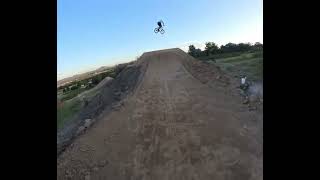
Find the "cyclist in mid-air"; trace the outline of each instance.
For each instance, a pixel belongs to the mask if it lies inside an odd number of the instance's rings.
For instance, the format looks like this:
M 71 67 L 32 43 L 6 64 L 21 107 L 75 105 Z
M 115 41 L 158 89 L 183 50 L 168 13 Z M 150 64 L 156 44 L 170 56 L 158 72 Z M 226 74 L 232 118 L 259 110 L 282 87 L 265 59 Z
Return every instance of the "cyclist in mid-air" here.
M 154 32 L 157 33 L 160 31 L 161 35 L 162 34 L 165 32 L 163 28 L 164 24 L 162 20 L 161 20 L 157 22 L 157 25 L 160 27 L 155 28 Z
M 162 27 L 164 24 L 162 20 L 161 20 L 157 22 L 158 26 L 159 26 L 158 29 L 162 28 Z

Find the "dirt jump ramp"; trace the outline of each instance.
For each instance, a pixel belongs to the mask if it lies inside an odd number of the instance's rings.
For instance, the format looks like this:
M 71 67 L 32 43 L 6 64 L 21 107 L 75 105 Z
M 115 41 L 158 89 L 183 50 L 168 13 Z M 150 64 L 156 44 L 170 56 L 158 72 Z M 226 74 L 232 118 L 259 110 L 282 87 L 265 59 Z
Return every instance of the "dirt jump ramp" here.
M 100 117 L 88 131 L 75 139 L 73 143 L 59 156 L 57 161 L 58 179 L 93 179 L 132 180 L 213 180 L 261 180 L 263 175 L 262 166 L 263 162 L 262 119 L 254 112 L 249 112 L 239 100 L 232 90 L 234 81 L 214 67 L 209 68 L 206 64 L 199 64 L 190 56 L 178 48 L 144 53 L 135 64 L 143 66 L 145 70 L 133 92 L 123 100 L 124 104 L 120 108 Z

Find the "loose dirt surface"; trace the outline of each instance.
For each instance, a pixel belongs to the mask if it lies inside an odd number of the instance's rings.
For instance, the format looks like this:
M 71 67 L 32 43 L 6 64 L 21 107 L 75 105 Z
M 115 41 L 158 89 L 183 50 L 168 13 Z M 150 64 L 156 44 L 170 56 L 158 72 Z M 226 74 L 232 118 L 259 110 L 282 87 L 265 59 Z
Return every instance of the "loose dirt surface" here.
M 213 67 L 213 69 L 206 67 L 208 65 L 196 65 L 192 58 L 179 49 L 171 49 L 146 53 L 141 56 L 137 63 L 144 63 L 146 72 L 132 95 L 127 97 L 120 109 L 111 112 L 97 120 L 93 126 L 84 134 L 80 135 L 57 159 L 57 179 L 75 179 L 150 180 L 196 180 L 200 179 L 209 180 L 227 180 L 232 179 L 239 180 L 262 179 L 263 173 L 263 142 L 262 137 L 263 131 L 261 111 L 248 111 L 247 106 L 242 104 L 241 99 L 236 93 L 236 83 L 229 77 Z

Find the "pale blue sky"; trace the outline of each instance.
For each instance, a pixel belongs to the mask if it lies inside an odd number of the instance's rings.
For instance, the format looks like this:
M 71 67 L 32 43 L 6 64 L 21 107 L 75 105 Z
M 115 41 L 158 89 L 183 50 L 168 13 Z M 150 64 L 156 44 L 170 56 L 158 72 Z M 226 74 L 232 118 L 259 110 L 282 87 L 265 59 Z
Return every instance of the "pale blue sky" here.
M 145 51 L 176 47 L 185 48 L 191 43 L 201 48 L 204 42 L 211 41 L 215 42 L 219 45 L 225 44 L 229 42 L 239 43 L 240 42 L 263 42 L 263 4 L 262 0 L 111 0 L 58 0 L 58 10 L 57 35 L 58 79 L 89 70 L 105 65 L 112 65 L 131 60 Z M 159 18 L 163 20 L 165 24 L 165 34 L 155 34 L 153 31 Z

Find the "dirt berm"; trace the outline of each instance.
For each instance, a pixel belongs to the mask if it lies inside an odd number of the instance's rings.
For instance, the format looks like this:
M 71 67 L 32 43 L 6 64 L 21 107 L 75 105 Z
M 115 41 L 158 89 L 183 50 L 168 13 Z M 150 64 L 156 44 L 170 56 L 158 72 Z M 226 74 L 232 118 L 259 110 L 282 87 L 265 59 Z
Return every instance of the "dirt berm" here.
M 117 77 L 114 79 L 107 77 L 94 88 L 81 94 L 75 98 L 80 98 L 82 103 L 81 108 L 77 114 L 64 125 L 64 128 L 58 130 L 57 135 L 57 155 L 59 155 L 72 141 L 75 138 L 80 134 L 79 128 L 84 132 L 87 128 L 86 120 L 93 124 L 94 122 L 103 111 L 105 116 L 107 114 L 112 110 L 119 108 L 123 103 L 120 101 L 123 99 L 129 94 L 134 91 L 138 82 L 142 79 L 143 73 L 145 70 L 146 63 L 133 62 L 133 63 L 121 64 L 116 67 L 116 71 Z M 92 98 L 92 93 L 94 95 Z

